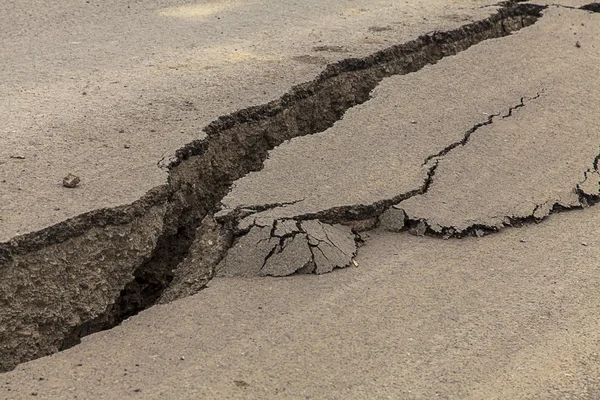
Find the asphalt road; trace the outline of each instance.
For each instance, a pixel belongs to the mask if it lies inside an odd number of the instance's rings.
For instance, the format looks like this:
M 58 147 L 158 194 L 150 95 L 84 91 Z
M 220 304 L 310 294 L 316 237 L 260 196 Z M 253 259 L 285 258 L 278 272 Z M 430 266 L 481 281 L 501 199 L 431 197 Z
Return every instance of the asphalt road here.
M 218 117 L 248 106 L 262 104 L 279 97 L 294 85 L 312 80 L 327 63 L 351 57 L 363 56 L 437 29 L 446 30 L 486 16 L 494 10 L 478 7 L 494 1 L 454 1 L 391 2 L 383 0 L 333 1 L 200 1 L 168 0 L 144 2 L 130 1 L 65 1 L 50 3 L 40 0 L 27 0 L 4 3 L 0 15 L 0 120 L 0 241 L 41 229 L 87 211 L 131 203 L 152 188 L 166 182 L 167 174 L 159 165 L 165 165 L 177 149 L 194 140 L 204 138 L 203 128 Z M 75 191 L 62 188 L 61 181 L 69 172 L 79 176 L 82 182 Z
M 586 2 L 566 2 L 548 8 L 537 22 L 507 37 L 488 40 L 416 72 L 383 80 L 364 104 L 353 108 L 325 132 L 288 141 L 271 151 L 263 169 L 238 180 L 223 202 L 225 214 L 240 207 L 294 202 L 250 215 L 249 220 L 281 220 L 342 207 L 359 207 L 412 192 L 393 207 L 423 229 L 389 232 L 381 228 L 360 233 L 364 242 L 348 267 L 323 275 L 215 278 L 198 294 L 144 311 L 119 326 L 84 338 L 81 344 L 51 356 L 25 363 L 1 376 L 0 398 L 185 399 L 600 399 L 600 278 L 600 208 L 587 205 L 598 198 L 599 109 L 600 15 L 570 8 Z M 205 137 L 201 129 L 218 116 L 278 97 L 295 84 L 310 80 L 329 62 L 367 54 L 433 30 L 448 30 L 488 16 L 495 8 L 482 1 L 400 3 L 383 1 L 307 2 L 230 1 L 187 4 L 180 2 L 67 2 L 51 5 L 30 0 L 10 3 L 0 15 L 2 54 L 0 115 L 5 122 L 0 129 L 0 240 L 39 229 L 82 212 L 131 202 L 167 178 L 160 164 L 186 142 Z M 76 189 L 61 188 L 60 181 L 68 171 L 80 175 L 83 183 Z
M 300 275 L 284 278 L 216 278 L 200 294 L 166 305 L 155 306 L 114 329 L 87 337 L 82 344 L 63 352 L 18 366 L 15 371 L 2 375 L 0 394 L 7 399 L 31 398 L 33 392 L 38 398 L 151 399 L 387 399 L 597 399 L 600 394 L 600 329 L 597 316 L 600 309 L 600 211 L 596 207 L 554 215 L 541 224 L 506 230 L 486 237 L 447 240 L 377 231 L 370 233 L 357 258 L 358 266 L 323 275 Z
M 224 214 L 239 207 L 253 207 L 274 203 L 293 203 L 255 214 L 247 218 L 262 219 L 300 216 L 338 207 L 369 204 L 413 191 L 422 186 L 432 166 L 437 163 L 433 183 L 425 195 L 412 197 L 397 205 L 412 219 L 426 221 L 432 226 L 453 228 L 461 232 L 474 225 L 495 226 L 503 217 L 522 218 L 531 216 L 537 205 L 561 203 L 567 206 L 575 202 L 574 191 L 597 156 L 600 136 L 596 129 L 599 83 L 591 77 L 600 75 L 597 15 L 577 10 L 555 8 L 547 11 L 540 21 L 507 37 L 488 40 L 411 74 L 395 76 L 383 80 L 371 94 L 371 100 L 349 110 L 332 128 L 318 134 L 295 138 L 271 151 L 263 169 L 249 174 L 236 182 L 232 190 L 224 199 Z M 539 210 L 535 217 L 542 217 L 547 210 Z

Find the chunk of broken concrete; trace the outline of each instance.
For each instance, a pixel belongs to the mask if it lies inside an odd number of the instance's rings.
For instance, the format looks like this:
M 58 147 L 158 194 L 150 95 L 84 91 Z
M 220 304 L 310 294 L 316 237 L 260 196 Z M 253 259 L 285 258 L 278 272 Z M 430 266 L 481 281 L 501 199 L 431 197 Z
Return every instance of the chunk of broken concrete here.
M 403 210 L 392 207 L 383 212 L 380 218 L 380 227 L 388 231 L 395 232 L 399 232 L 403 230 L 405 226 L 406 215 Z
M 291 237 L 284 239 L 282 243 L 270 257 L 266 261 L 264 267 L 260 270 L 260 275 L 267 276 L 288 276 L 312 264 L 313 256 L 305 233 L 299 233 Z
M 297 273 L 313 273 L 320 274 L 332 271 L 335 268 L 342 268 L 351 264 L 356 251 L 355 237 L 350 228 L 342 225 L 332 225 L 313 220 L 299 222 L 290 220 L 273 221 L 271 227 L 254 226 L 244 235 L 240 236 L 234 245 L 215 269 L 218 276 L 285 276 Z
M 315 273 L 320 274 L 330 272 L 335 268 L 342 268 L 350 265 L 356 252 L 356 244 L 355 237 L 350 228 L 342 225 L 334 225 L 326 224 L 316 220 L 303 221 L 301 225 L 303 229 L 307 234 L 315 266 Z
M 271 227 L 260 227 L 256 226 L 250 229 L 248 233 L 238 238 L 234 245 L 228 250 L 226 255 L 216 267 L 215 272 L 217 276 L 257 276 L 260 272 L 270 254 L 271 254 L 279 243 L 279 238 L 271 237 Z

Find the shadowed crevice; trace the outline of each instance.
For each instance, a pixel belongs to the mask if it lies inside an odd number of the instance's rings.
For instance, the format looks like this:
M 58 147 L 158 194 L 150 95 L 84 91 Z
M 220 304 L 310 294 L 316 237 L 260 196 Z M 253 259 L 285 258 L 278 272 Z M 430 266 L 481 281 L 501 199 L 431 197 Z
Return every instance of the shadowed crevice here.
M 136 203 L 126 206 L 89 212 L 40 231 L 18 237 L 0 245 L 0 278 L 19 290 L 0 296 L 0 323 L 8 329 L 0 332 L 0 371 L 10 370 L 17 364 L 76 345 L 82 336 L 116 326 L 125 319 L 155 304 L 174 281 L 177 271 L 188 256 L 203 257 L 204 247 L 198 237 L 211 237 L 202 233 L 202 221 L 217 212 L 232 183 L 250 172 L 261 170 L 269 151 L 289 139 L 325 131 L 341 118 L 347 110 L 368 100 L 373 89 L 386 77 L 414 72 L 445 57 L 456 54 L 484 40 L 502 37 L 536 22 L 545 6 L 509 3 L 488 18 L 445 32 L 433 32 L 406 43 L 391 47 L 364 58 L 350 58 L 328 66 L 315 80 L 295 87 L 279 99 L 267 104 L 248 108 L 220 118 L 204 128 L 208 138 L 190 143 L 178 151 L 169 166 L 168 184 L 154 189 Z M 362 209 L 345 208 L 305 217 L 356 220 L 364 213 L 379 214 L 391 204 L 427 189 L 436 171 L 433 164 L 421 189 Z M 226 246 L 210 249 L 212 268 L 225 254 L 230 241 L 223 240 Z M 50 271 L 66 271 L 60 286 L 47 281 Z M 89 276 L 92 281 L 83 286 L 81 281 L 66 279 L 66 276 Z M 226 221 L 220 225 L 230 234 L 233 226 Z M 198 278 L 212 277 L 210 270 Z

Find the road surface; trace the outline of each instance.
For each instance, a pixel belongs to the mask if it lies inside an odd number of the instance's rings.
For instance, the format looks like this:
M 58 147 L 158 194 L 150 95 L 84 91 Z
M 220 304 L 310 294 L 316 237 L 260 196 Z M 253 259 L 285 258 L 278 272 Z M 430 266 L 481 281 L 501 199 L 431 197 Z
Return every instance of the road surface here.
M 4 68 L 0 162 L 1 177 L 0 234 L 0 344 L 1 398 L 49 398 L 432 399 L 600 399 L 599 312 L 600 227 L 599 116 L 600 14 L 579 7 L 590 2 L 495 4 L 483 1 L 392 3 L 383 1 L 313 2 L 226 1 L 189 3 L 171 1 L 44 4 L 31 1 L 9 4 L 1 18 Z M 82 177 L 78 188 L 64 188 L 59 182 L 69 172 Z

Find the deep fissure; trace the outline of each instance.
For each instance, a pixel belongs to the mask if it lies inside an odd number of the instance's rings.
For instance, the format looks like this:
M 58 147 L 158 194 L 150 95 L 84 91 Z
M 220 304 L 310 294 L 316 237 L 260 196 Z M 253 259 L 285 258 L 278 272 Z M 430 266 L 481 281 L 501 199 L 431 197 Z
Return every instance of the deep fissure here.
M 133 273 L 134 279 L 127 284 L 118 298 L 101 313 L 87 312 L 91 317 L 72 327 L 61 327 L 44 339 L 44 346 L 22 349 L 29 344 L 25 336 L 17 350 L 0 355 L 0 370 L 9 370 L 18 363 L 42 356 L 77 344 L 82 336 L 113 327 L 132 315 L 154 304 L 173 279 L 173 272 L 187 256 L 204 218 L 218 210 L 220 202 L 234 181 L 252 171 L 260 170 L 269 150 L 291 138 L 321 132 L 332 126 L 348 109 L 369 100 L 372 89 L 385 77 L 414 72 L 447 56 L 453 55 L 487 39 L 502 37 L 536 22 L 545 6 L 509 3 L 485 20 L 474 22 L 452 31 L 431 33 L 404 44 L 391 47 L 361 59 L 353 58 L 330 65 L 313 81 L 296 87 L 279 99 L 268 104 L 248 108 L 218 119 L 205 128 L 207 139 L 190 143 L 176 153 L 176 158 L 169 167 L 169 181 L 167 186 L 157 188 L 131 207 L 136 207 L 136 213 L 125 213 L 126 207 L 93 212 L 35 234 L 25 236 L 14 242 L 0 246 L 0 261 L 9 263 L 16 254 L 25 254 L 48 245 L 64 243 L 89 229 L 129 223 L 151 205 L 160 205 L 166 209 L 160 236 L 151 254 Z M 356 220 L 368 215 L 376 215 L 391 205 L 427 190 L 433 179 L 437 163 L 433 163 L 421 188 L 369 206 L 340 208 L 304 216 L 298 219 L 320 219 L 325 221 Z M 38 326 L 45 325 L 45 321 L 39 321 Z
M 209 144 L 223 140 L 229 142 L 224 133 L 234 136 L 232 142 L 242 142 L 248 134 L 247 127 L 257 134 L 242 158 L 250 159 L 249 168 L 231 173 L 212 168 L 210 172 L 221 172 L 219 190 L 202 206 L 193 200 L 189 201 L 192 206 L 180 214 L 177 234 L 165 237 L 165 248 L 176 250 L 166 251 L 162 248 L 157 257 L 150 260 L 145 268 L 140 268 L 134 285 L 144 280 L 144 270 L 151 270 L 149 285 L 144 289 L 148 292 L 158 291 L 169 283 L 169 271 L 185 258 L 186 252 L 179 247 L 187 248 L 193 239 L 193 233 L 206 213 L 215 212 L 220 200 L 227 192 L 233 182 L 251 171 L 260 170 L 268 151 L 290 138 L 324 131 L 343 116 L 346 110 L 368 100 L 372 89 L 385 77 L 413 72 L 446 56 L 455 54 L 485 39 L 504 36 L 513 31 L 532 24 L 541 16 L 542 6 L 510 4 L 488 19 L 470 24 L 449 32 L 435 32 L 402 45 L 392 47 L 362 59 L 347 59 L 327 67 L 315 81 L 294 88 L 279 100 L 263 106 L 250 107 L 230 115 L 221 117 L 206 128 L 208 140 L 192 143 L 177 152 L 177 160 L 171 164 L 171 182 L 178 171 L 184 161 L 196 156 L 210 154 Z M 328 217 L 317 214 L 306 218 L 327 220 L 354 219 L 362 215 L 347 208 L 348 213 Z M 427 189 L 422 188 L 417 191 L 374 205 L 378 211 Z M 146 296 L 147 304 L 141 304 L 135 311 L 117 312 L 124 319 L 155 302 L 153 296 Z M 169 261 L 164 279 L 155 279 L 159 263 L 165 264 L 164 253 Z M 126 311 L 131 302 L 126 288 L 120 302 Z M 435 166 L 430 171 L 424 187 L 428 186 L 435 171 Z M 291 121 L 284 114 L 289 113 L 294 106 L 297 110 Z M 206 194 L 206 190 L 199 192 L 192 190 L 191 195 Z M 189 181 L 186 186 L 182 185 L 180 192 L 189 190 Z M 277 119 L 285 121 L 284 126 L 279 126 Z M 319 103 L 325 103 L 327 107 L 317 107 Z M 222 148 L 221 154 L 228 151 Z

